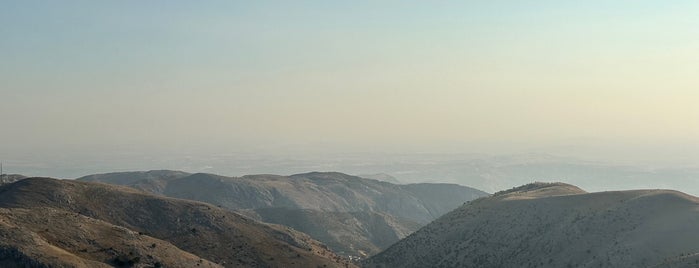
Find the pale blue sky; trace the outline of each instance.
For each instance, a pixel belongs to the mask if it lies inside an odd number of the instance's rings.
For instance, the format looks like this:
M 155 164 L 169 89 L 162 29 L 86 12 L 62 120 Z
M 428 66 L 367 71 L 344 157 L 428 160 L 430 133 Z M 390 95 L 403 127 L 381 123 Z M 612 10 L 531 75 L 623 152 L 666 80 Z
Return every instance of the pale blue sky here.
M 688 148 L 699 144 L 699 3 L 693 1 L 488 1 L 0 1 L 0 119 L 3 125 L 1 149 L 7 152 L 108 148 L 208 148 L 213 150 L 315 148 L 339 151 L 461 151 L 496 152 L 591 144 L 603 149 L 612 144 L 643 148 Z

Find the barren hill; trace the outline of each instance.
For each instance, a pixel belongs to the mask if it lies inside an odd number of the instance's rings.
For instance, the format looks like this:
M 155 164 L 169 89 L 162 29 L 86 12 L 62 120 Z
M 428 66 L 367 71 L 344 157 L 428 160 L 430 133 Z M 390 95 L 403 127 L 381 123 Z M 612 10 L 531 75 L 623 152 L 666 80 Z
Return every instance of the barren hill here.
M 0 263 L 0 267 L 39 267 L 43 266 L 60 267 L 105 267 L 120 266 L 183 267 L 220 267 L 220 266 L 180 249 L 168 242 L 99 220 L 68 211 L 45 207 L 34 207 L 30 209 L 18 208 L 0 208 Z
M 38 178 L 30 178 L 0 187 L 0 217 L 1 233 L 8 238 L 1 241 L 0 264 L 12 263 L 29 264 L 39 267 L 43 265 L 74 265 L 78 267 L 97 267 L 96 263 L 115 265 L 133 265 L 141 267 L 154 267 L 157 263 L 165 267 L 195 267 L 204 265 L 234 267 L 343 267 L 347 264 L 323 245 L 303 234 L 286 227 L 264 224 L 232 212 L 204 203 L 156 196 L 135 189 L 105 184 Z
M 289 176 L 267 175 L 251 175 L 240 177 L 230 177 L 200 173 L 178 178 L 162 179 L 155 177 L 142 178 L 139 173 L 135 173 L 140 180 L 129 179 L 133 174 L 121 173 L 86 177 L 78 180 L 94 180 L 127 185 L 148 191 L 157 188 L 163 190 L 153 191 L 167 196 L 201 201 L 221 206 L 230 210 L 240 211 L 264 221 L 289 226 L 309 234 L 314 238 L 329 245 L 335 251 L 357 256 L 366 256 L 376 253 L 440 216 L 470 200 L 487 195 L 488 194 L 472 188 L 451 184 L 418 184 L 400 185 L 333 172 L 313 172 Z M 271 211 L 283 213 L 285 217 L 274 216 Z M 120 180 L 104 180 L 110 178 L 118 177 Z M 154 188 L 151 184 L 159 185 Z
M 447 214 L 365 262 L 365 267 L 667 267 L 693 267 L 699 247 L 699 199 L 676 191 L 660 190 L 645 190 L 587 193 L 574 186 L 560 183 L 536 183 L 497 193 L 491 197 L 475 200 Z

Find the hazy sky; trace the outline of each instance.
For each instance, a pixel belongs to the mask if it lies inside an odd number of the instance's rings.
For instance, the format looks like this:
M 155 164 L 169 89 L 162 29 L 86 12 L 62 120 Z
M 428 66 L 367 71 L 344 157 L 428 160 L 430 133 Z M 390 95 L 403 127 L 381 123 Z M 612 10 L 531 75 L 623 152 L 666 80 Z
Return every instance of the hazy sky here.
M 623 147 L 654 155 L 657 148 L 675 148 L 658 154 L 664 157 L 699 149 L 699 1 L 560 1 L 46 1 L 0 1 L 0 146 L 5 156 L 28 152 L 39 153 L 60 150 L 107 150 L 126 147 L 134 149 L 281 150 L 285 148 L 339 151 L 444 151 L 493 153 L 551 147 L 552 152 L 588 146 L 600 155 L 619 154 Z

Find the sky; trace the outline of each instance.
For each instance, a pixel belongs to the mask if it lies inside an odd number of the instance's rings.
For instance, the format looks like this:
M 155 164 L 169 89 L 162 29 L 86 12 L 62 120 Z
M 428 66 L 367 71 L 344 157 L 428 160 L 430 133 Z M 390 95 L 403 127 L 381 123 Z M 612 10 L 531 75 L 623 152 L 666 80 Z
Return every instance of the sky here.
M 393 152 L 498 153 L 539 152 L 611 159 L 696 163 L 699 158 L 699 10 L 698 1 L 598 1 L 497 1 L 20 1 L 0 0 L 0 158 L 33 157 L 59 154 L 67 158 L 82 151 L 108 155 L 116 151 L 173 153 L 212 152 Z

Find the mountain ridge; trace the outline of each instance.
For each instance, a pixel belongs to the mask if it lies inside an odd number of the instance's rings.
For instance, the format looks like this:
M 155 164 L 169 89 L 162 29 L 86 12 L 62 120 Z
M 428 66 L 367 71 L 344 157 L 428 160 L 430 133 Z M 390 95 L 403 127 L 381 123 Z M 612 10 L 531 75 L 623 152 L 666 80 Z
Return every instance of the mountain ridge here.
M 44 178 L 29 178 L 0 187 L 0 207 L 11 210 L 19 209 L 36 210 L 43 208 L 58 210 L 80 217 L 86 217 L 88 221 L 96 220 L 127 229 L 133 234 L 140 234 L 166 241 L 185 251 L 226 267 L 267 267 L 271 266 L 302 267 L 321 265 L 336 267 L 352 266 L 346 261 L 337 256 L 320 243 L 303 234 L 286 227 L 261 223 L 244 216 L 201 202 L 158 196 L 128 187 L 108 184 Z M 79 243 L 91 243 L 88 236 Z M 142 261 L 148 256 L 138 256 Z
M 465 266 L 484 267 L 650 267 L 664 263 L 672 264 L 668 259 L 699 252 L 699 204 L 699 198 L 671 190 L 639 190 L 586 193 L 574 186 L 565 184 L 535 185 L 523 186 L 488 197 L 477 199 L 450 212 L 364 262 L 365 267 L 461 267 Z
M 349 255 L 365 257 L 378 252 L 382 249 L 434 219 L 468 201 L 487 195 L 487 193 L 468 187 L 451 184 L 416 184 L 398 185 L 376 180 L 363 178 L 338 172 L 310 172 L 287 176 L 263 174 L 230 177 L 213 174 L 197 173 L 183 177 L 166 180 L 150 178 L 133 182 L 128 173 L 107 175 L 113 177 L 123 176 L 121 183 L 145 190 L 159 189 L 154 192 L 166 196 L 206 202 L 248 215 L 267 222 L 291 226 L 311 234 L 317 239 L 329 245 L 337 252 L 345 252 Z M 388 242 L 384 241 L 386 237 L 377 230 L 387 231 L 380 226 L 391 226 L 389 233 L 398 234 Z M 267 212 L 277 209 L 289 217 L 279 218 Z M 79 180 L 99 180 L 99 177 L 88 177 Z M 152 182 L 159 187 L 151 187 L 148 182 Z M 346 235 L 351 233 L 357 234 L 351 238 Z M 316 230 L 304 226 L 317 226 Z M 120 183 L 112 179 L 111 183 Z M 305 220 L 305 224 L 298 223 Z M 342 222 L 353 222 L 348 224 Z

